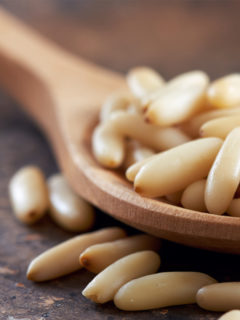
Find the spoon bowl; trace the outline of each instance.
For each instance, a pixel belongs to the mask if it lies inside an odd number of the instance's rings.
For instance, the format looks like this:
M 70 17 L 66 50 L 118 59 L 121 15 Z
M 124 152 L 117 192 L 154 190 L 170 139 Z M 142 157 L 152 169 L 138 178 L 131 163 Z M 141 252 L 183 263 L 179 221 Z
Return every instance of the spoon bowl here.
M 62 171 L 75 191 L 90 202 L 117 219 L 138 229 L 162 238 L 195 247 L 232 253 L 240 253 L 240 219 L 226 216 L 218 216 L 189 210 L 156 200 L 142 197 L 135 193 L 131 185 L 116 171 L 111 171 L 100 166 L 93 157 L 91 149 L 91 137 L 93 129 L 97 123 L 99 110 L 102 102 L 109 94 L 116 90 L 125 88 L 125 82 L 123 76 L 119 74 L 94 65 L 68 53 L 30 29 L 2 9 L 0 9 L 0 85 L 13 96 L 33 118 L 43 130 L 50 142 Z

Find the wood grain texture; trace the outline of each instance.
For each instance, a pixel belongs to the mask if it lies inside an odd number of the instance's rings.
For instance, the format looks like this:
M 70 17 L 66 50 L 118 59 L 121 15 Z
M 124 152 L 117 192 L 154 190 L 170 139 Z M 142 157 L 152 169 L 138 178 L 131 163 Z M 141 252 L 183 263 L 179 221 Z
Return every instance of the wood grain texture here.
M 170 3 L 166 1 L 139 1 L 137 6 L 135 1 L 112 1 L 112 5 L 107 1 L 42 1 L 35 5 L 31 0 L 12 1 L 0 1 L 13 11 L 26 19 L 46 34 L 51 36 L 67 47 L 88 58 L 111 68 L 126 71 L 130 65 L 144 62 L 158 68 L 167 77 L 194 67 L 208 69 L 213 77 L 239 69 L 238 55 L 240 49 L 236 40 L 240 22 L 238 19 L 239 1 L 204 1 L 182 1 L 181 6 L 177 0 Z M 93 275 L 83 271 L 60 280 L 38 285 L 33 284 L 25 279 L 25 272 L 29 261 L 37 254 L 52 245 L 71 236 L 55 227 L 47 217 L 38 225 L 30 229 L 18 223 L 12 215 L 7 196 L 7 182 L 16 169 L 27 163 L 33 163 L 43 168 L 47 175 L 58 170 L 45 141 L 37 130 L 3 93 L 0 100 L 1 113 L 0 122 L 0 144 L 1 148 L 0 167 L 0 211 L 1 219 L 0 232 L 1 236 L 0 279 L 0 319 L 8 319 L 8 315 L 20 319 L 105 319 L 213 319 L 217 319 L 218 314 L 205 312 L 194 306 L 187 306 L 147 312 L 128 313 L 117 311 L 111 303 L 103 306 L 95 306 L 81 296 L 81 291 Z M 163 263 L 162 270 L 189 270 L 204 271 L 222 280 L 239 280 L 240 257 L 224 255 L 186 248 L 166 243 L 162 251 Z M 98 225 L 113 224 L 111 219 L 100 213 Z M 159 37 L 154 30 L 165 30 L 169 27 L 171 36 Z M 136 31 L 148 38 L 145 47 L 140 36 L 135 39 Z M 130 26 L 135 32 L 126 33 Z M 113 35 L 112 30 L 116 30 L 118 37 Z M 185 39 L 185 51 L 181 43 Z M 130 17 L 127 22 L 122 17 Z

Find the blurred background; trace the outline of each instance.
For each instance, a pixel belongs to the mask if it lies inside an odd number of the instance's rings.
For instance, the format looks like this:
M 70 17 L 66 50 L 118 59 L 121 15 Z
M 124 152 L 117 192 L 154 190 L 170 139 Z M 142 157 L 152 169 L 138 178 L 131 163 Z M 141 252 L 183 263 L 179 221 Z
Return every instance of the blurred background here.
M 239 71 L 240 64 L 239 60 L 240 54 L 239 36 L 240 24 L 239 14 L 240 10 L 240 1 L 236 0 L 39 0 L 0 0 L 0 4 L 7 8 L 43 33 L 77 54 L 110 68 L 124 72 L 134 65 L 145 64 L 155 68 L 166 77 L 171 77 L 179 73 L 194 69 L 202 69 L 206 71 L 213 77 L 217 77 L 227 73 Z

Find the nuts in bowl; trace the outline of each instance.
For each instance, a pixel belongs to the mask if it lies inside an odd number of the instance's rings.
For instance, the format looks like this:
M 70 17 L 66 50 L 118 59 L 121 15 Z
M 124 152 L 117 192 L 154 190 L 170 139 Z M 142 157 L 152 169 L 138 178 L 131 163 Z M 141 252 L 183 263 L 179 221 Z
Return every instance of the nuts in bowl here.
M 166 83 L 156 71 L 146 67 L 137 67 L 129 71 L 126 79 L 129 89 L 124 92 L 113 93 L 103 104 L 100 115 L 100 122 L 93 132 L 92 141 L 93 153 L 98 162 L 103 166 L 110 169 L 118 168 L 124 171 L 127 179 L 132 182 L 136 192 L 146 197 L 163 197 L 170 203 L 180 205 L 185 208 L 220 215 L 226 213 L 237 217 L 239 212 L 237 191 L 240 180 L 240 94 L 240 74 L 234 74 L 226 76 L 211 83 L 207 74 L 202 71 L 193 71 L 177 76 Z

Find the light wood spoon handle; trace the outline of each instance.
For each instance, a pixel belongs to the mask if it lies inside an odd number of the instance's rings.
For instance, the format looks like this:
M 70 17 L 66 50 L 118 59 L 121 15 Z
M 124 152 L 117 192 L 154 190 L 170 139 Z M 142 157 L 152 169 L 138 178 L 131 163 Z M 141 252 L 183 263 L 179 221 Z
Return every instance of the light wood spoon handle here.
M 105 70 L 65 51 L 52 42 L 26 26 L 3 9 L 0 8 L 0 79 L 1 83 L 9 93 L 13 96 L 42 124 L 46 121 L 45 113 L 41 109 L 48 107 L 49 99 L 60 96 L 59 99 L 66 99 L 72 94 L 69 105 L 76 94 L 77 90 L 78 95 L 86 95 L 86 89 L 89 90 L 89 82 L 92 89 L 94 84 L 100 83 L 110 76 L 118 76 L 112 72 Z M 58 107 L 58 101 L 53 101 L 54 108 Z

